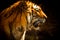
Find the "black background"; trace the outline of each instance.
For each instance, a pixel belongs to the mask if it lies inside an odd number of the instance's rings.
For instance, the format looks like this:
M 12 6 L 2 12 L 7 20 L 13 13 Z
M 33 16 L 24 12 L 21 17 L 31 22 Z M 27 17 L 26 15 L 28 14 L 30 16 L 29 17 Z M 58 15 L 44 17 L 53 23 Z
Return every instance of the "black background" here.
M 48 17 L 48 19 L 47 17 L 48 23 L 53 24 L 54 28 L 55 27 L 57 28 L 53 29 L 57 31 L 53 31 L 54 36 L 53 37 L 54 39 L 58 39 L 59 37 L 59 19 L 60 21 L 59 17 L 60 19 L 59 15 L 60 17 L 59 12 L 60 12 L 59 9 L 59 4 L 58 0 L 31 0 L 34 2 L 38 4 L 42 4 L 42 8 L 44 12 L 45 12 Z M 0 0 L 0 12 L 4 9 L 8 7 L 12 4 L 16 2 L 17 1 L 19 0 Z

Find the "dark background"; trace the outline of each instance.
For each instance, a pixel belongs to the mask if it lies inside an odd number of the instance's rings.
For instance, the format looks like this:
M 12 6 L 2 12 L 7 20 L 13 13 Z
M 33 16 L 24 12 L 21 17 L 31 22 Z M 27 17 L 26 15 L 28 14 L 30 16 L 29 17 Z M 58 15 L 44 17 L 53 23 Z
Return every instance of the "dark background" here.
M 31 0 L 34 2 L 38 4 L 42 4 L 42 8 L 44 12 L 45 12 L 48 17 L 47 19 L 47 23 L 48 25 L 47 26 L 49 27 L 45 28 L 49 31 L 47 32 L 51 31 L 51 34 L 53 34 L 53 38 L 52 36 L 53 40 L 60 38 L 59 37 L 59 28 L 60 30 L 59 25 L 60 20 L 59 17 L 60 19 L 59 15 L 60 17 L 59 12 L 59 4 L 58 0 Z M 19 0 L 0 0 L 0 12 L 4 9 L 8 7 L 12 4 L 16 2 L 17 1 Z M 45 24 L 45 26 L 46 26 L 46 25 Z M 50 28 L 51 27 L 53 28 Z

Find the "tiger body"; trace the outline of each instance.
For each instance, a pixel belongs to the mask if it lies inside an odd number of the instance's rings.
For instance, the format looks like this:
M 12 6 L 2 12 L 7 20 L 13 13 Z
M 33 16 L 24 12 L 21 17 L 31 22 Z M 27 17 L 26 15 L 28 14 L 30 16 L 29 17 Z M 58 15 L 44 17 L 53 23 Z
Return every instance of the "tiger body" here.
M 36 21 L 37 19 L 41 18 L 41 19 L 47 18 L 46 14 L 42 11 L 42 9 L 38 6 L 38 8 L 40 8 L 39 10 L 39 12 L 36 11 L 36 10 L 34 10 L 34 6 L 35 4 L 31 2 L 27 1 L 26 2 L 21 2 L 21 1 L 19 1 L 10 6 L 10 7 L 7 8 L 0 13 L 0 18 L 2 18 L 0 19 L 1 21 L 0 21 L 0 27 L 6 34 L 10 40 L 13 40 L 14 37 L 14 40 L 25 40 L 24 36 L 25 36 L 26 31 L 31 30 L 33 29 L 36 30 L 36 28 L 33 26 L 33 24 L 35 22 L 35 17 L 36 17 Z M 33 17 L 33 15 L 37 15 L 37 16 Z M 12 35 L 13 37 L 11 37 Z M 33 10 L 33 13 L 32 13 Z M 32 14 L 34 14 L 32 15 Z

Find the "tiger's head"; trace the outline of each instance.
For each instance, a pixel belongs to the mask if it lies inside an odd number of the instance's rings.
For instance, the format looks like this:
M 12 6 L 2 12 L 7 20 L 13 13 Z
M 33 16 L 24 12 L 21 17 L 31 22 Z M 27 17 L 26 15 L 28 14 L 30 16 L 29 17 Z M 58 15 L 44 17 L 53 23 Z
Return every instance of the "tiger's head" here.
M 44 24 L 47 18 L 46 14 L 45 14 L 41 8 L 41 7 L 34 3 L 28 1 L 27 3 L 26 1 L 27 7 L 28 5 L 27 13 L 27 17 L 28 25 L 28 29 L 32 30 L 30 29 L 39 30 L 40 30 L 39 26 L 40 27 L 41 24 L 42 26 L 43 22 Z
M 16 40 L 24 40 L 26 31 L 34 29 L 32 30 L 40 30 L 40 24 L 41 26 L 44 22 L 45 23 L 47 16 L 46 15 L 41 8 L 41 7 L 36 4 L 29 1 L 19 1 L 15 3 L 6 9 L 4 10 L 0 13 L 0 19 L 1 17 L 0 21 L 1 20 L 0 24 L 1 22 L 0 26 L 1 25 L 5 32 L 8 36 L 9 37 L 14 36 L 12 37 Z M 12 38 L 11 37 L 11 39 L 12 39 Z

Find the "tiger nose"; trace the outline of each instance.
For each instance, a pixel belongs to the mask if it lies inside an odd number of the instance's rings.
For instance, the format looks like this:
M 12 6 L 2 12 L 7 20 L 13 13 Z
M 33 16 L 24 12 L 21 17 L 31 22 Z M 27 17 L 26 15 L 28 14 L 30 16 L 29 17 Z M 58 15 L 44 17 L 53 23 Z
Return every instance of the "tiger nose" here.
M 45 13 L 41 10 L 42 11 L 36 13 L 42 18 L 43 18 L 47 19 L 47 17 Z
M 46 19 L 47 17 L 45 13 L 41 10 L 41 16 Z
M 45 16 L 42 18 L 47 19 L 47 17 Z
M 47 16 L 41 9 L 41 14 L 40 14 L 42 18 L 42 23 L 46 23 L 45 22 L 47 18 Z

